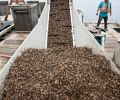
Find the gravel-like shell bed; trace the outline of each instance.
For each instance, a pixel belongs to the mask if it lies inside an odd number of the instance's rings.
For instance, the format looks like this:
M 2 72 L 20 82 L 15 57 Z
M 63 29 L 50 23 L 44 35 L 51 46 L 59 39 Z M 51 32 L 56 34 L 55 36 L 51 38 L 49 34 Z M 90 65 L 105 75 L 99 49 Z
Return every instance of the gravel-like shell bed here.
M 12 67 L 7 77 L 5 82 L 5 86 L 3 96 L 3 100 L 119 100 L 120 98 L 120 76 L 117 75 L 112 72 L 110 68 L 110 63 L 104 56 L 93 54 L 91 49 L 85 48 L 51 48 L 53 49 L 42 50 L 34 49 L 30 49 L 24 52 L 21 56 L 17 58 Z
M 103 56 L 95 54 L 92 53 L 92 49 L 90 49 L 86 47 L 77 48 L 73 48 L 71 28 L 69 4 L 69 0 L 51 0 L 50 18 L 49 22 L 48 43 L 48 49 L 46 50 L 33 49 L 29 49 L 23 52 L 21 56 L 17 57 L 17 58 L 11 67 L 10 71 L 5 81 L 5 85 L 3 95 L 2 93 L 3 100 L 120 100 L 120 76 L 111 71 L 111 69 L 110 62 Z
M 71 46 L 72 48 L 73 44 L 71 29 L 71 24 L 70 13 L 69 4 L 69 0 L 52 0 L 51 3 L 50 13 L 49 24 L 48 40 L 48 48 L 61 47 L 66 47 Z

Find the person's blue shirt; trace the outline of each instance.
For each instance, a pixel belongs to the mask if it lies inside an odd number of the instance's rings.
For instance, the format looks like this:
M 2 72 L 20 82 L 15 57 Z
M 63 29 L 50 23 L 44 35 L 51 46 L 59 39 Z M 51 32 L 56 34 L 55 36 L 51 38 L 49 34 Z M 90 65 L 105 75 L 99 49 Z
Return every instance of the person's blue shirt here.
M 102 13 L 104 12 L 101 13 L 100 11 L 99 16 L 104 17 L 108 16 L 108 13 L 106 12 Z M 98 7 L 99 9 L 102 8 L 102 7 L 104 3 L 103 0 L 99 5 Z M 107 8 L 109 5 L 108 6 L 109 3 L 107 1 L 106 6 Z M 110 10 L 112 8 L 112 4 L 110 3 Z

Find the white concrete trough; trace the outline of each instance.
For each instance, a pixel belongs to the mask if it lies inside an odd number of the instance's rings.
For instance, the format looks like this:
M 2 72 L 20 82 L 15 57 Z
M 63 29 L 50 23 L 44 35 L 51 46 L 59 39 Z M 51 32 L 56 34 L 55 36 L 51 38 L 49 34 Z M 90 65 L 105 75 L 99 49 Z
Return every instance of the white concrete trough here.
M 12 57 L 4 67 L 1 71 L 0 74 L 0 95 L 1 95 L 3 91 L 4 83 L 5 78 L 8 73 L 11 66 L 15 60 L 17 56 L 21 55 L 21 52 L 25 50 L 26 49 L 31 48 L 46 49 L 47 47 L 47 42 L 48 30 L 49 16 L 50 10 L 50 6 L 49 4 L 45 4 L 45 6 L 38 23 L 29 35 L 18 49 Z M 91 48 L 93 49 L 93 53 L 94 53 L 98 54 L 103 55 L 110 61 L 111 65 L 111 69 L 115 72 L 119 74 L 120 74 L 120 72 L 114 64 L 110 59 L 110 58 L 107 57 L 105 52 L 104 50 L 98 43 L 93 36 L 86 28 L 82 22 L 80 17 L 79 16 L 77 11 L 74 7 L 72 3 L 70 3 L 71 22 L 72 26 L 73 40 L 73 46 L 76 47 L 86 47 Z
M 93 53 L 102 55 L 106 57 L 110 62 L 111 66 L 111 70 L 117 73 L 118 74 L 120 74 L 120 72 L 116 66 L 115 65 L 110 59 L 107 55 L 102 46 L 96 41 L 94 37 L 87 29 L 82 22 L 82 18 L 80 16 L 79 18 L 79 13 L 77 12 L 77 8 L 75 8 L 74 3 L 73 1 L 71 4 L 70 2 L 70 9 L 71 15 L 72 27 L 73 37 L 74 37 L 73 39 L 74 47 L 85 47 L 92 48 L 93 52 Z
M 1 96 L 3 91 L 4 83 L 5 78 L 8 73 L 11 66 L 17 57 L 18 56 L 22 54 L 20 53 L 29 48 L 45 49 L 47 48 L 47 41 L 48 31 L 49 15 L 50 9 L 50 5 L 46 3 L 40 18 L 39 17 L 39 21 L 38 23 L 31 32 L 21 45 L 14 54 L 8 62 L 0 72 L 0 100 L 1 100 Z
M 118 35 L 118 41 L 117 39 L 118 44 L 118 48 L 115 50 L 114 55 L 112 60 L 113 60 L 115 64 L 118 68 L 120 71 L 120 35 Z

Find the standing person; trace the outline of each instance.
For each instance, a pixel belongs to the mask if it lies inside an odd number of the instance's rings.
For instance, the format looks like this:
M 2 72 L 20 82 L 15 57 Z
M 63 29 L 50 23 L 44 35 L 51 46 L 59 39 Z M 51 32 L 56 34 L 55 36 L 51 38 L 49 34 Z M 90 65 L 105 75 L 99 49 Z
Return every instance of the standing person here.
M 96 28 L 97 27 L 98 28 L 103 18 L 104 20 L 104 29 L 107 30 L 107 22 L 108 18 L 108 14 L 109 12 L 111 17 L 112 13 L 112 4 L 108 1 L 110 0 L 106 0 L 102 1 L 99 5 L 96 13 L 97 16 L 99 11 L 100 13 L 99 14 L 99 18 L 97 24 Z
M 10 0 L 10 4 L 8 5 L 12 5 L 13 3 L 17 4 L 21 3 L 25 3 L 25 1 L 23 0 Z M 6 15 L 4 19 L 6 22 L 8 17 L 8 16 L 10 13 L 10 8 L 9 8 L 6 13 Z

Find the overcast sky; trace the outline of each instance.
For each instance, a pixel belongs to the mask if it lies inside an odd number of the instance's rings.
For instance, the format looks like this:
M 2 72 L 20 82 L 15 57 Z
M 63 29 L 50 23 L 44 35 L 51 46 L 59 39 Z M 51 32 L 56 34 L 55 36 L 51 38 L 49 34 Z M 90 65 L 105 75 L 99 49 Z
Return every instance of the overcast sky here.
M 84 13 L 85 19 L 87 21 L 97 21 L 98 16 L 94 15 L 96 14 L 96 11 L 98 4 L 102 1 L 104 0 L 74 0 L 76 7 L 82 9 Z M 120 0 L 109 0 L 112 4 L 113 11 L 112 16 L 109 17 L 109 22 L 116 22 L 116 21 L 120 23 Z
M 102 1 L 104 0 L 73 0 L 76 7 L 77 8 L 78 8 L 82 9 L 84 13 L 84 17 L 85 21 L 94 22 L 96 22 L 98 18 L 98 16 L 96 16 L 96 11 L 98 4 Z M 116 22 L 116 21 L 120 23 L 120 0 L 109 0 L 112 4 L 113 11 L 112 16 L 109 17 L 109 22 Z M 47 1 L 45 0 L 38 0 L 41 1 Z M 7 1 L 5 0 L 0 0 L 1 1 Z M 26 0 L 24 1 L 29 1 L 27 0 Z

